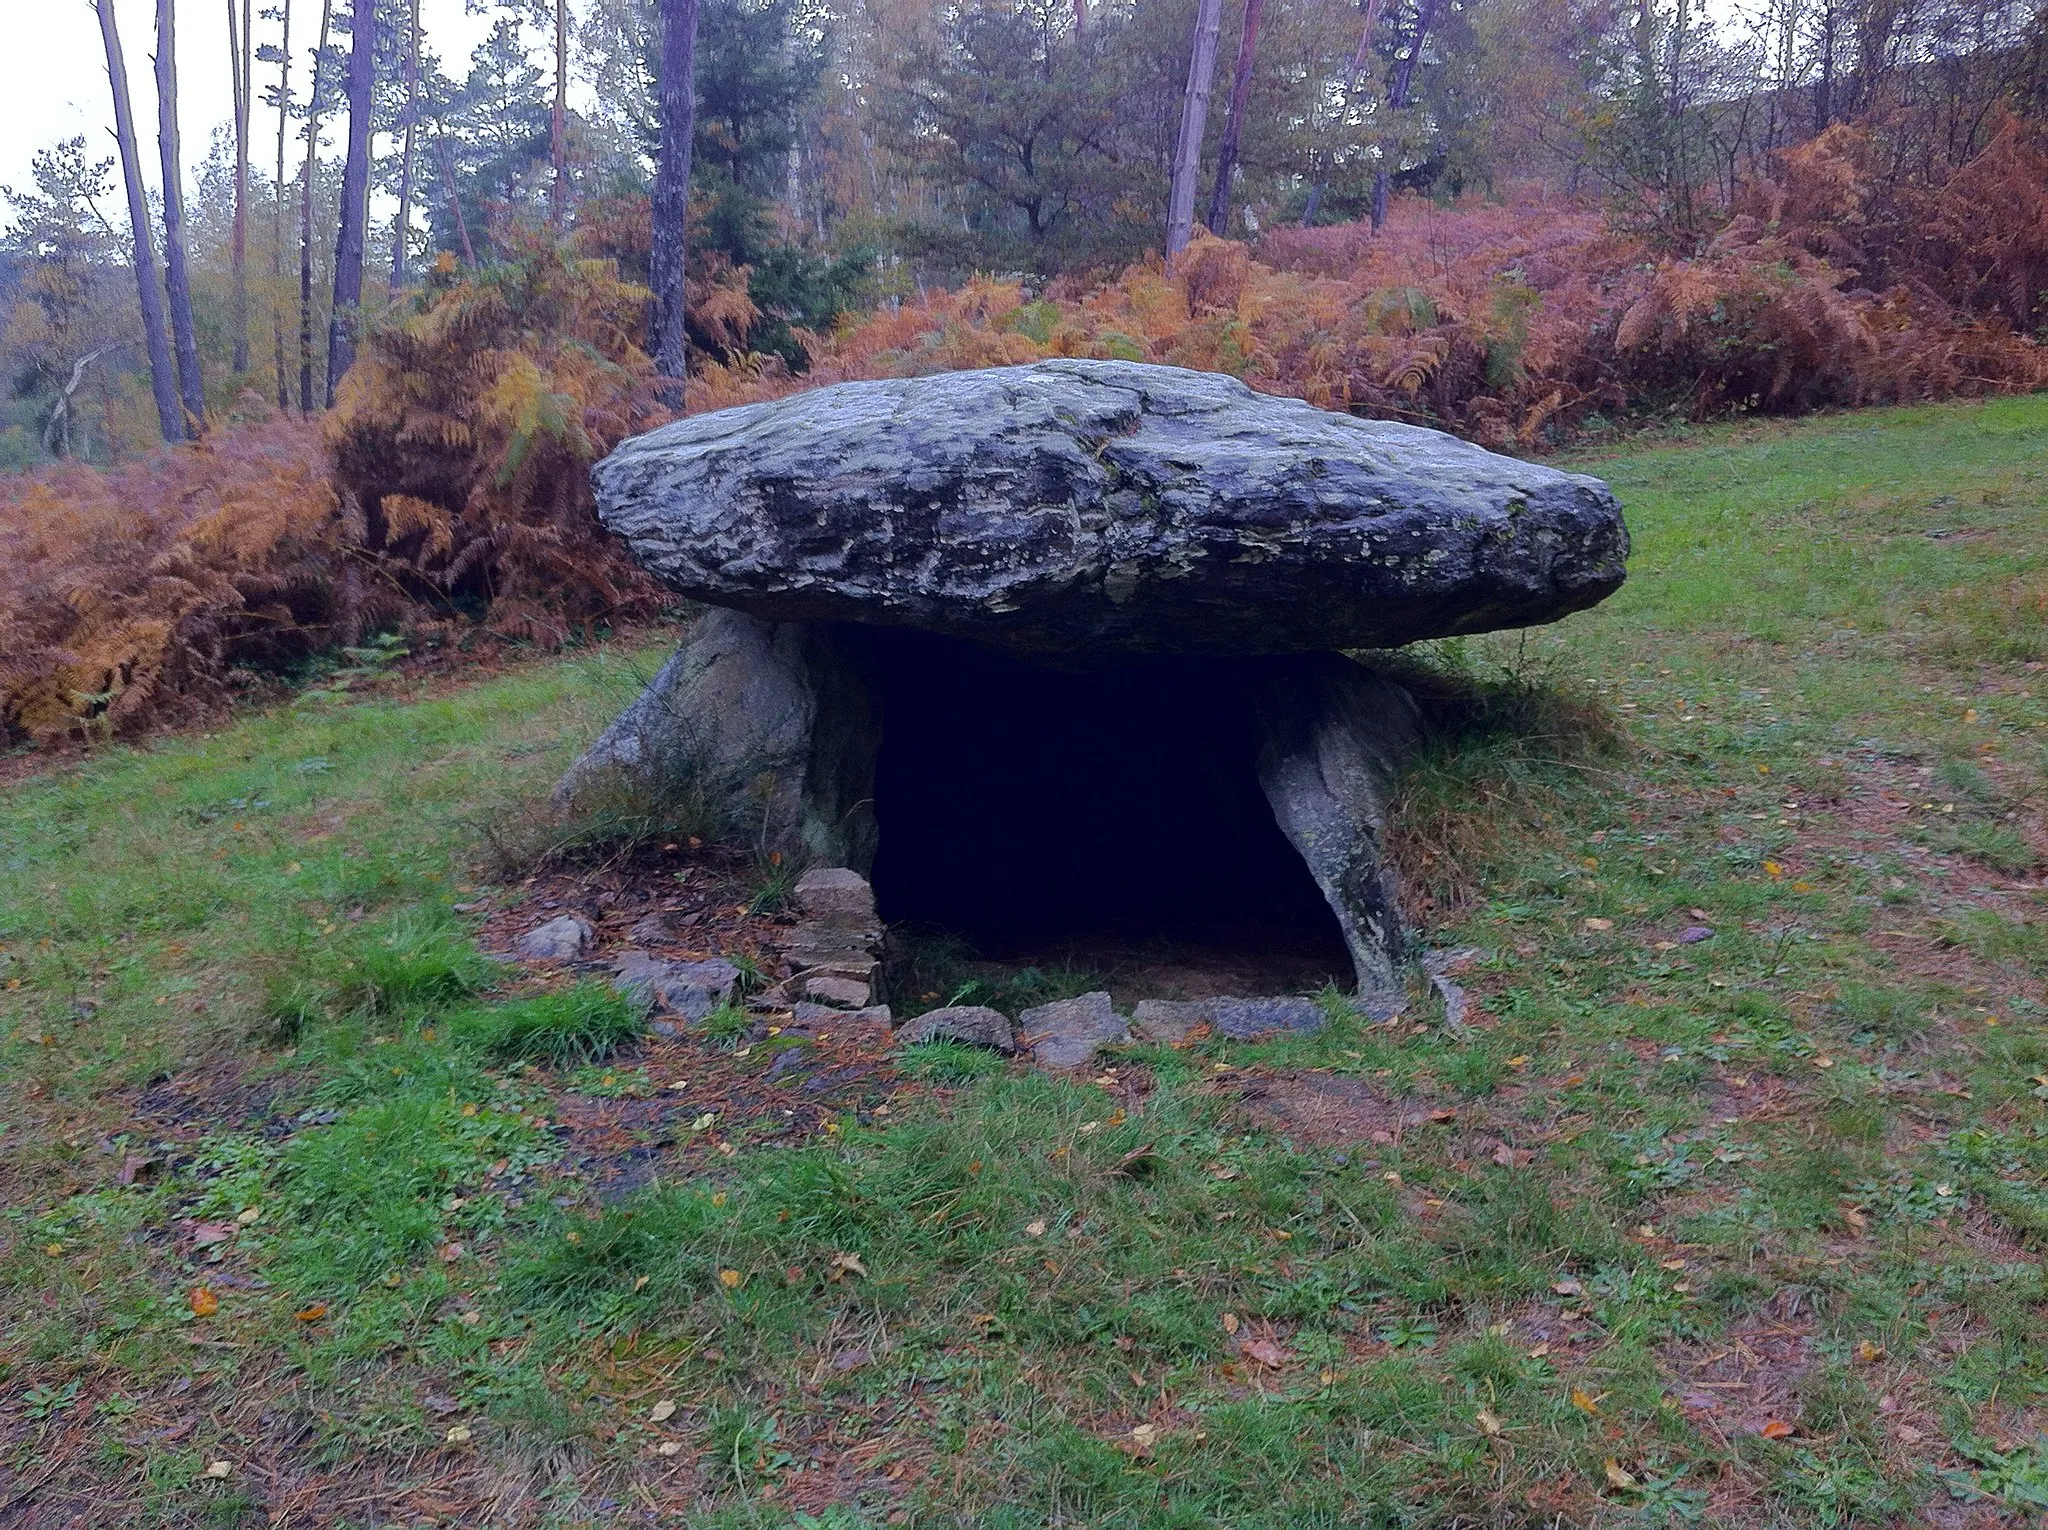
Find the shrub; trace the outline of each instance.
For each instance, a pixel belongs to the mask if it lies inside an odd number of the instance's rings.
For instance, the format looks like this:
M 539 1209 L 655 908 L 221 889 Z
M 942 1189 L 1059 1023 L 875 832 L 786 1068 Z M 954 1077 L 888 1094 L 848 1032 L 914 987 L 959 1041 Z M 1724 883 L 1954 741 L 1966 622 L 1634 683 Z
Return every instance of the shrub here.
M 619 441 L 667 418 L 653 394 L 653 365 L 638 343 L 649 294 L 620 278 L 608 261 L 573 258 L 552 246 L 536 244 L 511 261 L 467 273 L 444 261 L 408 315 L 373 332 L 343 382 L 323 434 L 333 457 L 335 486 L 358 548 L 416 599 L 455 599 L 482 609 L 495 632 L 557 647 L 575 628 L 653 614 L 663 603 L 657 588 L 596 522 L 588 468 Z

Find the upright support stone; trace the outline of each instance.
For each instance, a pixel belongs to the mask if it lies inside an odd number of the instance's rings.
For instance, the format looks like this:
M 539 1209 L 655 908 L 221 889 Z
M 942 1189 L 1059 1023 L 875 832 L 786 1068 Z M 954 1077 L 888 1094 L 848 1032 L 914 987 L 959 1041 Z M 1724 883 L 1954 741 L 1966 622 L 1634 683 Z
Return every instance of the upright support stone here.
M 833 624 L 769 622 L 729 609 L 708 611 L 644 691 L 567 772 L 554 793 L 559 806 L 596 807 L 613 798 L 668 804 L 680 813 L 699 817 L 710 833 L 803 863 L 871 867 L 876 838 L 871 796 L 880 722 L 869 693 L 864 649 L 857 636 Z
M 1383 858 L 1387 805 L 1399 766 L 1419 738 L 1421 719 L 1408 692 L 1348 659 L 1325 654 L 1279 667 L 1255 700 L 1268 737 L 1259 759 L 1259 778 L 1282 832 L 1296 846 L 1337 918 L 1352 957 L 1359 993 L 1369 995 L 1399 990 L 1404 939 L 1392 875 Z

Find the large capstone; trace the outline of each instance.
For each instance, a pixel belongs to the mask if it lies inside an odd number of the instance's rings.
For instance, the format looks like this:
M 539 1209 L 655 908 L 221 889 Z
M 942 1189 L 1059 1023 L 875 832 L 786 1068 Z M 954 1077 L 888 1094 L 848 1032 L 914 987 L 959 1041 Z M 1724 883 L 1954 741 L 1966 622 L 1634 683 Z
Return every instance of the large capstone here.
M 1404 940 L 1383 843 L 1393 779 L 1421 733 L 1409 694 L 1341 651 L 1548 621 L 1595 603 L 1620 585 L 1629 541 L 1615 499 L 1599 481 L 1505 458 L 1433 431 L 1327 413 L 1213 375 L 1121 362 L 1058 362 L 830 388 L 686 420 L 625 444 L 595 470 L 600 515 L 653 574 L 714 607 L 646 691 L 562 781 L 570 802 L 623 789 L 694 804 L 713 832 L 872 884 L 883 920 L 946 925 L 985 949 L 1011 930 L 1067 940 L 1107 925 L 1141 934 L 1239 928 L 1310 990 L 1335 975 L 1397 1010 Z
M 1617 500 L 1600 481 L 1501 456 L 1433 430 L 1323 411 L 1296 400 L 1263 395 L 1226 376 L 1124 362 L 1067 360 L 916 378 L 850 383 L 682 420 L 624 444 L 595 469 L 599 514 L 648 570 L 681 594 L 779 621 L 836 621 L 912 627 L 1063 661 L 1099 662 L 1118 654 L 1258 654 L 1390 647 L 1426 638 L 1542 623 L 1597 603 L 1621 585 L 1628 542 Z

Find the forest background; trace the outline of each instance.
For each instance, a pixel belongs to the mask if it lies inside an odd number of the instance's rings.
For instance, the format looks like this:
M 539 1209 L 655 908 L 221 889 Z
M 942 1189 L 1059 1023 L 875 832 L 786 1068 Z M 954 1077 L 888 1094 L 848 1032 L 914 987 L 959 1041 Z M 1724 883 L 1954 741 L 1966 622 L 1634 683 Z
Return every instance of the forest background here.
M 411 0 L 226 0 L 234 61 L 220 128 L 187 166 L 174 133 L 157 135 L 168 199 L 83 137 L 38 152 L 30 184 L 0 190 L 0 729 L 9 743 L 53 743 L 191 719 L 240 694 L 412 646 L 497 638 L 557 645 L 661 611 L 665 600 L 596 527 L 586 469 L 618 439 L 668 417 L 833 381 L 1070 355 L 1128 357 L 1225 371 L 1326 407 L 1429 424 L 1524 452 L 1656 422 L 2032 389 L 2048 384 L 2048 11 L 2019 0 L 1780 0 L 1712 11 L 1683 0 L 497 0 L 469 58 L 442 58 Z M 174 99 L 173 0 L 119 17 Z M 663 147 L 663 38 L 688 16 L 693 89 Z M 688 220 L 653 215 L 663 162 L 688 182 Z M 673 303 L 661 289 L 664 250 L 684 274 Z

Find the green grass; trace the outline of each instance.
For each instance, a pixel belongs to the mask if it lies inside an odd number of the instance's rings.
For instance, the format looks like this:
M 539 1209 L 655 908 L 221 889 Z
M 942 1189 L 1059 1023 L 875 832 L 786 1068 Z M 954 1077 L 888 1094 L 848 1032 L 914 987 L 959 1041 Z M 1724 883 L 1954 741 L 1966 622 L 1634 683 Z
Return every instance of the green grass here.
M 421 1521 L 739 1526 L 1851 1525 L 1924 1522 L 1974 1501 L 2020 1522 L 2043 1505 L 2047 1416 L 2048 906 L 2039 890 L 2047 710 L 2040 589 L 2048 568 L 2047 399 L 1748 426 L 1582 463 L 1622 493 L 1637 541 L 1630 584 L 1609 604 L 1546 630 L 1426 647 L 1440 732 L 1406 785 L 1397 834 L 1431 944 L 1476 946 L 1469 1036 L 1340 1016 L 1319 1036 L 1128 1051 L 1104 1082 L 1055 1080 L 944 1042 L 906 1050 L 862 1105 L 799 1131 L 747 1102 L 793 1042 L 723 1011 L 678 1070 L 635 1066 L 640 1016 L 605 988 L 524 981 L 476 955 L 473 904 L 518 899 L 498 848 L 649 657 L 540 661 L 438 698 L 346 698 L 24 776 L 0 799 L 0 1076 L 6 1083 L 0 1429 L 15 1483 L 130 1523 L 255 1525 L 298 1490 L 369 1523 Z M 1232 1103 L 1244 1076 L 1334 1078 L 1394 1102 L 1381 1135 L 1318 1144 Z M 1057 997 L 1086 973 L 984 974 L 935 944 L 897 974 L 964 1000 Z M 667 1098 L 690 1102 L 658 1129 L 630 1126 Z M 606 1155 L 653 1171 L 611 1190 Z

